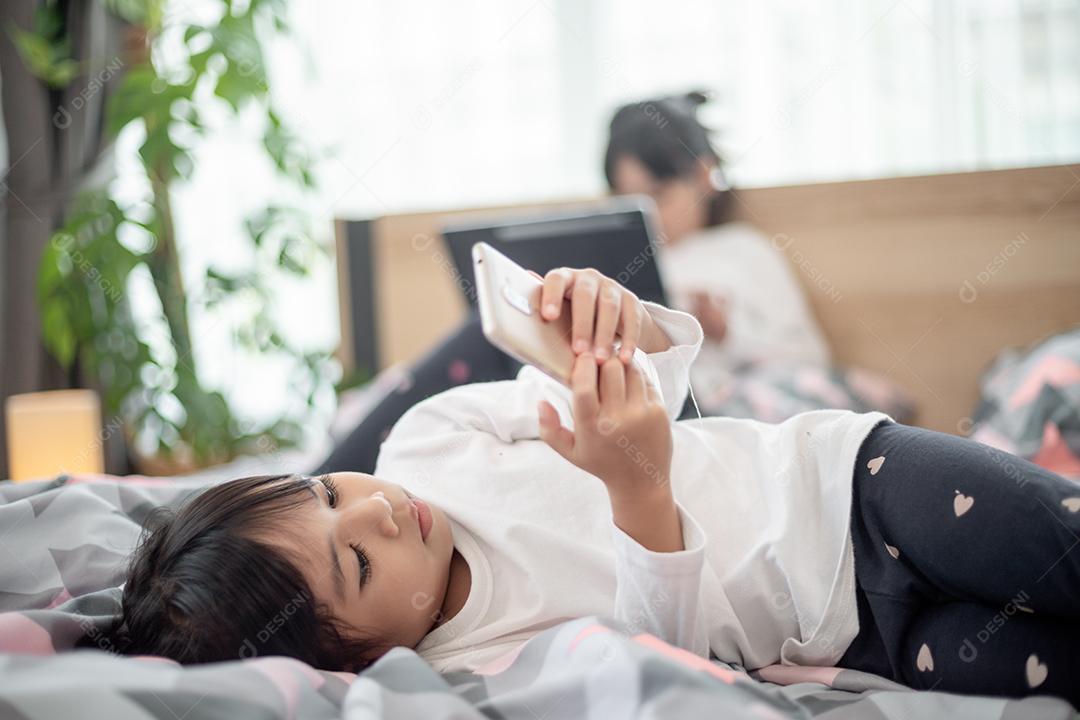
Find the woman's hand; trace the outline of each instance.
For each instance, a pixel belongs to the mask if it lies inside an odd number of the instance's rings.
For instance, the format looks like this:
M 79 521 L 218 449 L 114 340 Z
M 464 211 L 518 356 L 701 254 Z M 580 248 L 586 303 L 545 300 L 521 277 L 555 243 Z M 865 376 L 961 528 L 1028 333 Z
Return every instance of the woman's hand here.
M 551 270 L 543 278 L 533 273 L 543 284 L 541 295 L 541 317 L 549 322 L 558 319 L 563 310 L 563 299 L 570 299 L 572 319 L 571 347 L 577 356 L 589 351 L 599 364 L 614 356 L 614 338 L 619 337 L 621 344 L 619 359 L 624 363 L 629 363 L 637 346 L 647 353 L 664 351 L 671 346 L 666 334 L 655 325 L 639 299 L 631 292 L 593 268 L 577 269 L 563 267 Z
M 691 314 L 695 316 L 701 324 L 705 335 L 716 341 L 722 341 L 727 333 L 727 319 L 728 315 L 726 298 L 711 292 L 702 290 L 691 293 Z

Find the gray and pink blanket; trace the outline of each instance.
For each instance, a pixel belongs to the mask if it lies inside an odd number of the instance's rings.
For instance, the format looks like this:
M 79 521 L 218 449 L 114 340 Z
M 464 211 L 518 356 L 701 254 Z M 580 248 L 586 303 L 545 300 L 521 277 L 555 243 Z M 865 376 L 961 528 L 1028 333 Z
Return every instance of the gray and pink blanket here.
M 361 675 L 320 671 L 295 660 L 278 657 L 257 657 L 210 665 L 183 667 L 161 657 L 116 657 L 96 633 L 116 611 L 126 559 L 138 538 L 143 520 L 155 505 L 176 505 L 201 487 L 197 481 L 62 477 L 57 480 L 17 484 L 0 481 L 0 719 L 41 720 L 64 717 L 107 717 L 116 720 L 196 720 L 203 718 L 574 718 L 672 717 L 781 718 L 1077 718 L 1066 702 L 1044 697 L 1015 700 L 912 691 L 873 675 L 832 668 L 771 667 L 749 674 L 731 666 L 698 658 L 647 635 L 630 637 L 605 619 L 584 618 L 553 627 L 530 640 L 513 656 L 479 674 L 436 674 L 412 649 L 396 648 Z M 71 650 L 75 642 L 86 634 L 97 648 Z

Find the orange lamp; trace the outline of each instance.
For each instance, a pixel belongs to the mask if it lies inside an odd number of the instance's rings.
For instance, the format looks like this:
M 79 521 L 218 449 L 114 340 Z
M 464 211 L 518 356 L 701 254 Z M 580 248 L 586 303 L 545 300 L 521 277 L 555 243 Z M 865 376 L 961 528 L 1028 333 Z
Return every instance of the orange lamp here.
M 63 473 L 104 473 L 104 458 L 100 400 L 93 390 L 78 389 L 23 394 L 10 396 L 5 404 L 10 479 L 17 481 L 47 477 Z

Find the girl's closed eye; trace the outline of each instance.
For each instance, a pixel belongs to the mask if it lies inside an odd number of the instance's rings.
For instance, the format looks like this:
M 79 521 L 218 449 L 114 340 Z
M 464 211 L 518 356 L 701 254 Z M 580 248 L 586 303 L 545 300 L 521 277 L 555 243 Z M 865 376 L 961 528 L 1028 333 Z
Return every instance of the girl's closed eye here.
M 360 588 L 362 588 L 370 582 L 372 571 L 372 567 L 368 556 L 365 550 L 358 545 L 351 546 L 357 557 L 359 565 Z

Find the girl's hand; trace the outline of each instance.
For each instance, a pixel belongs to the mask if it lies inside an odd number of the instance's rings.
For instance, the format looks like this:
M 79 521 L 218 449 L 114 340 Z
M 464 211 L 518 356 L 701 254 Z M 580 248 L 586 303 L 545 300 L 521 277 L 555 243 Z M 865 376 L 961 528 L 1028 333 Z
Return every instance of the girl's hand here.
M 621 342 L 619 358 L 625 365 L 632 359 L 635 348 L 640 347 L 646 352 L 660 352 L 671 346 L 666 334 L 655 325 L 639 299 L 631 292 L 593 268 L 577 269 L 563 267 L 551 270 L 543 278 L 533 273 L 543 284 L 541 296 L 541 317 L 549 322 L 558 319 L 562 311 L 564 299 L 569 298 L 571 303 L 572 323 L 571 348 L 578 357 L 589 351 L 599 364 L 614 356 L 614 341 L 617 336 Z
M 561 426 L 556 410 L 545 400 L 538 405 L 541 439 L 571 463 L 600 479 L 606 486 L 613 503 L 636 503 L 670 496 L 669 477 L 672 454 L 671 423 L 659 394 L 634 363 L 625 365 L 614 357 L 598 366 L 590 352 L 576 357 L 571 380 L 574 432 Z
M 684 549 L 682 529 L 669 481 L 672 457 L 672 436 L 671 423 L 659 394 L 633 362 L 625 365 L 616 358 L 607 359 L 599 368 L 591 353 L 586 352 L 576 358 L 572 374 L 574 432 L 562 427 L 555 408 L 545 400 L 538 405 L 540 438 L 571 463 L 600 479 L 607 488 L 615 524 L 644 547 L 655 552 L 676 552 Z

